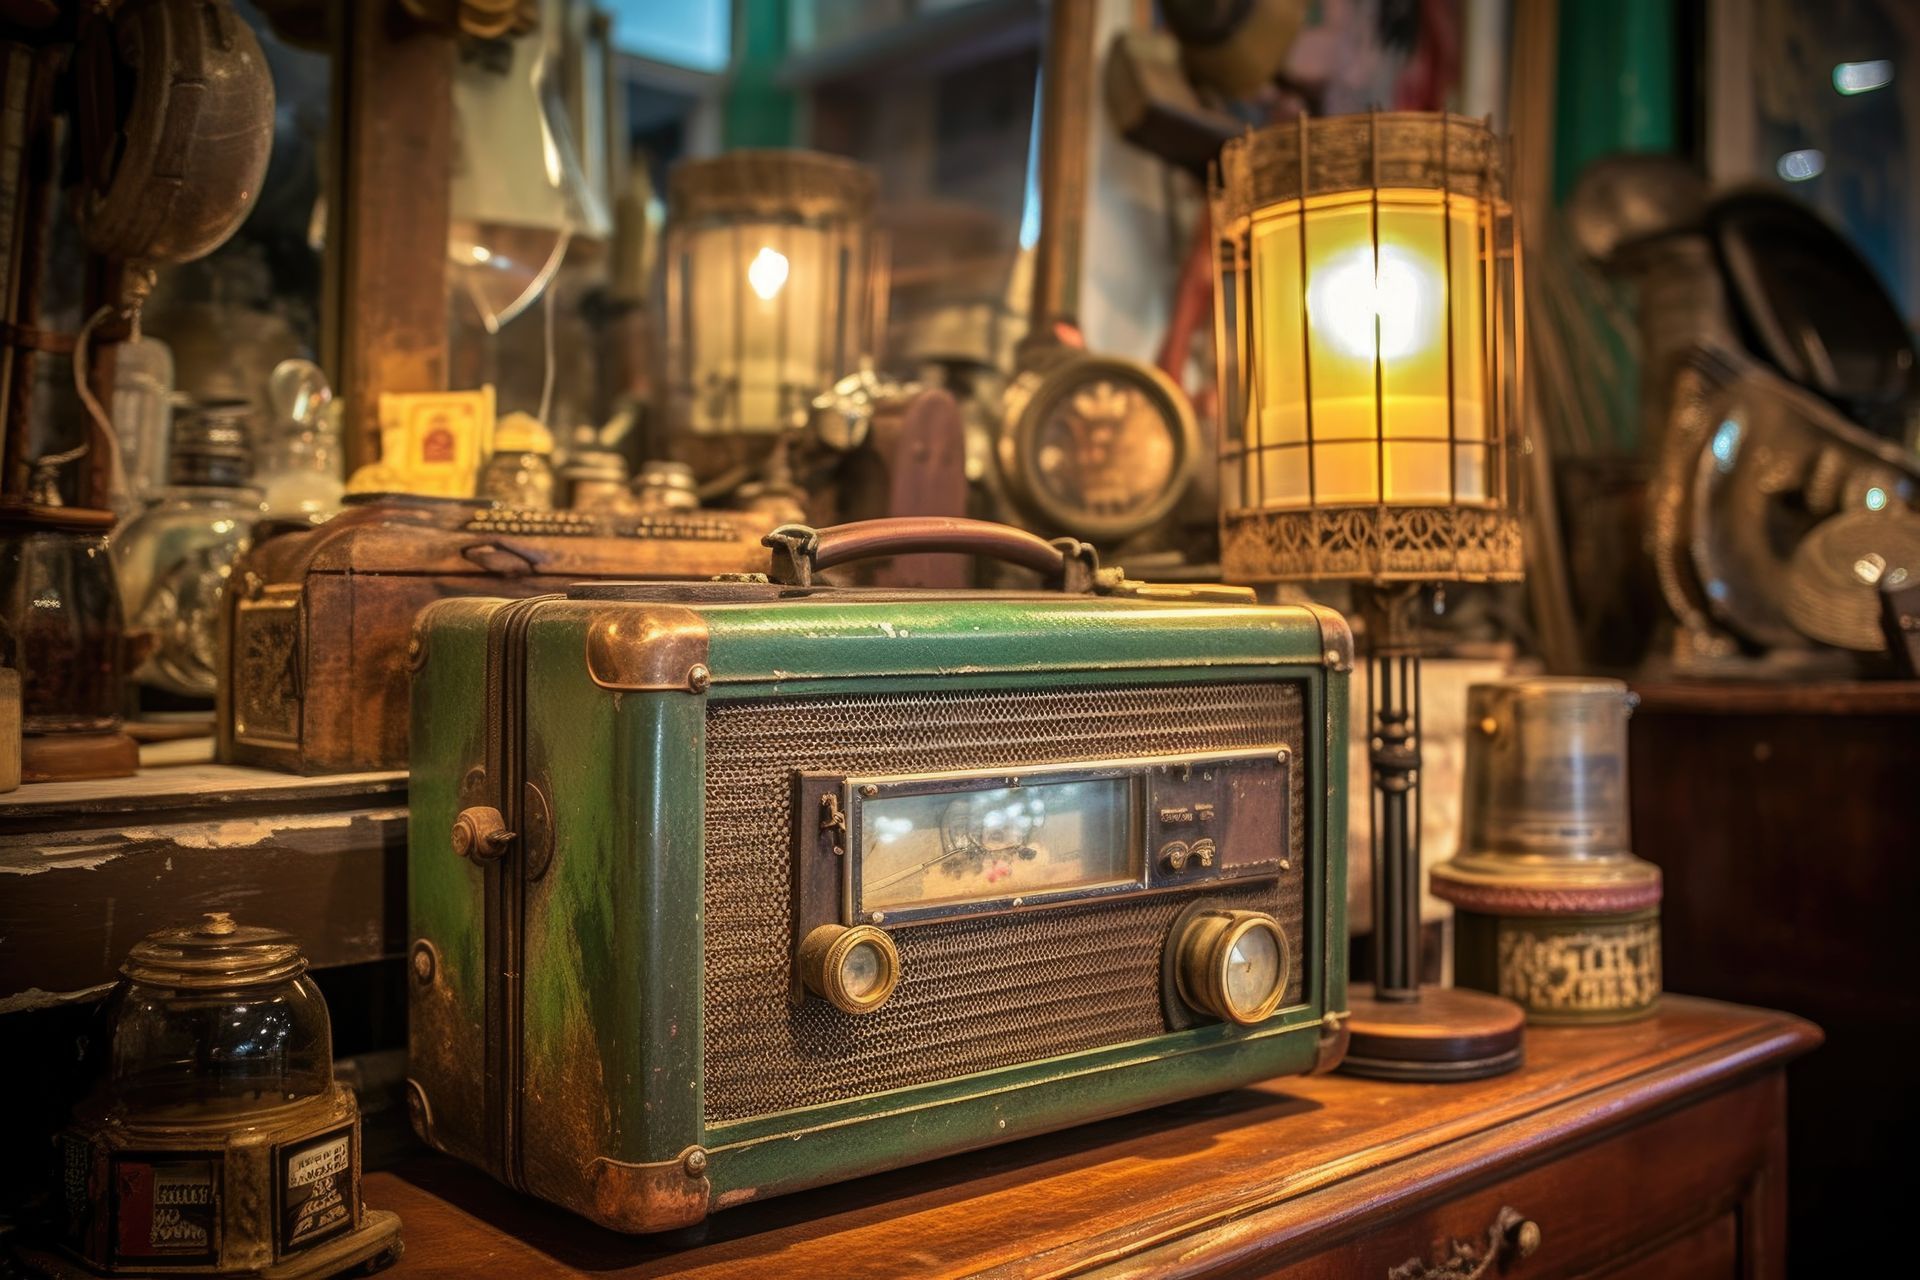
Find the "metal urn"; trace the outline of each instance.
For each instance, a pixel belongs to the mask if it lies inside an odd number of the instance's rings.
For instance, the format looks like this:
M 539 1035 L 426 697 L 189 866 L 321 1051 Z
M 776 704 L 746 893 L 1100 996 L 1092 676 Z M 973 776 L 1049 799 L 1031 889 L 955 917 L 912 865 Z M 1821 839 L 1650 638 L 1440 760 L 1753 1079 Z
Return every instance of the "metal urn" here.
M 1477 685 L 1469 691 L 1467 763 L 1460 852 L 1432 871 L 1432 891 L 1456 908 L 1454 952 L 1456 982 L 1518 1001 L 1535 1024 L 1625 1021 L 1652 1013 L 1661 990 L 1659 907 L 1662 873 L 1630 850 L 1627 780 L 1627 724 L 1635 699 L 1623 682 L 1606 679 L 1527 677 Z

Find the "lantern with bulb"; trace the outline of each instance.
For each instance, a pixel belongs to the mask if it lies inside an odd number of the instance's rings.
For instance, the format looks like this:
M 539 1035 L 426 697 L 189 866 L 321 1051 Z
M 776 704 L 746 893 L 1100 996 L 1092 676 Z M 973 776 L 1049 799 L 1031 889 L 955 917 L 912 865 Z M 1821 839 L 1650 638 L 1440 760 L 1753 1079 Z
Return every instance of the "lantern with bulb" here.
M 1517 1005 L 1477 992 L 1419 987 L 1419 610 L 1429 586 L 1450 582 L 1512 582 L 1523 575 L 1522 543 L 1515 491 L 1520 350 L 1520 258 L 1508 196 L 1504 142 L 1482 121 L 1444 114 L 1375 113 L 1297 121 L 1232 139 L 1222 150 L 1212 189 L 1221 424 L 1223 574 L 1230 582 L 1354 582 L 1368 641 L 1376 985 L 1351 993 L 1349 1070 L 1391 1078 L 1466 1079 L 1511 1069 L 1520 1063 L 1522 1014 Z
M 803 425 L 812 400 L 874 352 L 883 283 L 875 269 L 871 220 L 876 184 L 871 170 L 851 160 L 807 151 L 740 150 L 679 165 L 670 177 L 666 256 L 667 361 L 674 425 L 684 437 L 768 437 Z

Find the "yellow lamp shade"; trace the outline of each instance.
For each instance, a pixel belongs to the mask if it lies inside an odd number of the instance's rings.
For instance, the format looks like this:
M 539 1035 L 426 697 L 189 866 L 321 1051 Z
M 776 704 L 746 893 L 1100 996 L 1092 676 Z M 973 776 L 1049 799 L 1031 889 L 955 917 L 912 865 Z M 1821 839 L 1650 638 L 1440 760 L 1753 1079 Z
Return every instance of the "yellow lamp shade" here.
M 1237 139 L 1228 146 L 1214 194 L 1220 371 L 1223 413 L 1223 552 L 1229 576 L 1246 581 L 1285 579 L 1499 579 L 1519 576 L 1519 543 L 1507 483 L 1517 346 L 1511 290 L 1516 262 L 1498 150 L 1483 124 L 1452 117 L 1400 114 L 1305 121 Z

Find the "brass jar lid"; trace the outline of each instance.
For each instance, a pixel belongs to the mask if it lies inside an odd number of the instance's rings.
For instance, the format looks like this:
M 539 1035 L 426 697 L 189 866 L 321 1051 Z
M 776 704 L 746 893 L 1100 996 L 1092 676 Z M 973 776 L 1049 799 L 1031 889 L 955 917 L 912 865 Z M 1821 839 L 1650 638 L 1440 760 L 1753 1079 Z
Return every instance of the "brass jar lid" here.
M 296 977 L 307 969 L 307 961 L 293 937 L 280 929 L 237 925 L 229 912 L 210 912 L 197 923 L 158 930 L 134 945 L 120 971 L 127 979 L 155 986 L 224 990 L 272 985 Z

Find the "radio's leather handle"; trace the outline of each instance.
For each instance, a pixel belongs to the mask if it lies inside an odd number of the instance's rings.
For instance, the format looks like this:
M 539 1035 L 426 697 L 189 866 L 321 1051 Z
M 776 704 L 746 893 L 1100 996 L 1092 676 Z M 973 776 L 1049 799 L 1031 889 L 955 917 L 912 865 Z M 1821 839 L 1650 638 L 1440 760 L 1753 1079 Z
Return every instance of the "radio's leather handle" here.
M 1096 551 L 1091 546 L 1073 539 L 1046 540 L 1025 531 L 997 523 L 953 517 L 900 517 L 864 521 L 818 529 L 796 524 L 780 526 L 762 540 L 773 551 L 770 577 L 777 584 L 810 587 L 820 571 L 863 559 L 906 554 L 947 553 L 985 556 L 1034 570 L 1065 591 L 1081 593 L 1094 591 L 1101 581 Z

